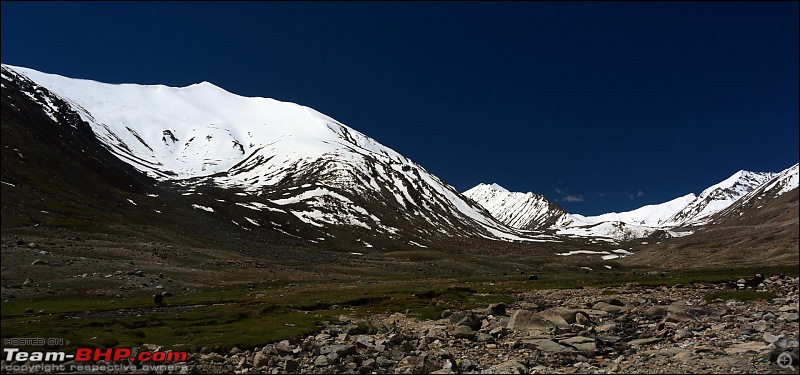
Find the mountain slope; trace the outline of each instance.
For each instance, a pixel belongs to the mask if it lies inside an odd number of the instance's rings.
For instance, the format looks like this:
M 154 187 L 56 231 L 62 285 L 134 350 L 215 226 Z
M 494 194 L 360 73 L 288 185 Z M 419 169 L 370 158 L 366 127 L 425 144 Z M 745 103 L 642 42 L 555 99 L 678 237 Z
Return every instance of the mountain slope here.
M 23 80 L 9 80 L 3 67 L 2 92 L 2 181 L 3 211 L 2 223 L 10 225 L 37 225 L 53 207 L 63 207 L 77 217 L 81 217 L 78 207 L 92 215 L 117 211 L 118 202 L 125 200 L 120 197 L 130 194 L 143 194 L 155 181 L 141 174 L 106 151 L 94 136 L 91 127 L 61 99 L 29 81 Z M 93 201 L 89 206 L 79 203 L 82 195 L 92 197 Z
M 800 170 L 797 163 L 783 171 L 776 174 L 770 179 L 728 207 L 709 217 L 709 221 L 715 224 L 740 224 L 749 222 L 753 220 L 767 222 L 768 218 L 782 221 L 791 220 L 797 221 L 797 216 L 787 216 L 792 210 L 779 208 L 771 210 L 764 208 L 788 193 L 797 190 L 800 177 Z M 786 201 L 785 197 L 781 198 L 781 202 Z M 796 201 L 796 199 L 789 199 L 789 202 Z
M 231 204 L 205 203 L 206 212 L 229 215 L 238 226 L 253 220 L 263 226 L 275 227 L 273 216 L 298 220 L 324 234 L 332 234 L 333 227 L 344 228 L 356 236 L 373 236 L 418 243 L 437 237 L 445 238 L 478 236 L 492 239 L 521 240 L 525 238 L 495 219 L 480 206 L 464 198 L 456 190 L 409 159 L 329 117 L 304 106 L 263 98 L 248 98 L 235 95 L 206 82 L 182 88 L 126 84 L 116 85 L 73 79 L 3 64 L 3 77 L 16 82 L 30 81 L 60 98 L 88 124 L 104 147 L 121 160 L 158 181 L 177 183 L 185 188 L 185 194 L 198 196 L 197 187 L 207 185 L 243 191 L 235 204 L 266 217 L 260 220 L 229 212 Z M 40 103 L 52 117 L 64 110 L 46 100 Z
M 586 216 L 575 214 L 570 215 L 571 221 L 565 222 L 565 226 L 579 226 L 596 224 L 606 222 L 622 222 L 635 225 L 650 226 L 657 226 L 666 222 L 677 213 L 684 209 L 698 198 L 692 193 L 691 193 L 667 202 L 653 205 L 647 205 L 630 211 L 618 213 L 613 212 L 594 216 Z
M 72 231 L 107 234 L 112 233 L 122 243 L 133 241 L 151 241 L 156 238 L 166 238 L 175 243 L 188 243 L 247 249 L 253 247 L 240 244 L 283 244 L 308 245 L 301 238 L 286 236 L 277 231 L 263 231 L 256 233 L 242 229 L 224 218 L 210 216 L 192 205 L 207 207 L 219 202 L 211 195 L 185 195 L 187 189 L 178 185 L 161 183 L 143 174 L 108 151 L 95 136 L 91 128 L 68 103 L 46 89 L 26 79 L 16 76 L 2 67 L 2 223 L 4 229 L 37 228 L 58 228 L 57 233 L 68 233 Z M 260 252 L 283 256 L 262 247 Z M 284 229 L 293 225 L 283 222 Z M 236 206 L 243 212 L 250 210 Z
M 680 211 L 661 224 L 666 225 L 672 225 L 701 224 L 707 222 L 706 218 L 728 207 L 741 198 L 760 187 L 766 182 L 775 176 L 775 173 L 765 172 L 752 172 L 740 170 L 727 179 L 706 189 L 693 201 L 688 204 Z
M 511 192 L 496 184 L 480 184 L 462 193 L 485 208 L 496 218 L 507 225 L 516 228 L 528 230 L 539 230 L 559 225 L 563 220 L 567 219 L 567 213 L 559 206 L 550 202 L 540 195 L 529 192 L 527 193 Z
M 671 268 L 685 268 L 699 265 L 792 264 L 797 265 L 799 256 L 798 245 L 800 226 L 798 222 L 798 164 L 791 167 L 777 174 L 772 178 L 725 209 L 707 217 L 704 225 L 692 227 L 694 234 L 677 238 L 659 239 L 649 245 L 636 247 L 636 262 Z M 621 262 L 626 263 L 635 261 L 627 258 Z

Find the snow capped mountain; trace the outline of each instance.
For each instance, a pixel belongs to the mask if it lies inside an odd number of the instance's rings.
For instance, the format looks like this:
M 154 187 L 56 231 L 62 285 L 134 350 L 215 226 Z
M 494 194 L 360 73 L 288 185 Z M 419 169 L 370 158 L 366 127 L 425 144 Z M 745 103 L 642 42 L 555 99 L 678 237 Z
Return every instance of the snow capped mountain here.
M 777 197 L 798 188 L 800 177 L 800 173 L 799 164 L 796 164 L 779 173 L 770 180 L 765 183 L 758 189 L 749 194 L 743 201 L 745 201 L 761 195 L 768 196 Z
M 480 184 L 462 193 L 486 208 L 495 218 L 512 227 L 529 230 L 536 230 L 559 225 L 563 220 L 567 219 L 567 213 L 558 206 L 550 202 L 540 195 L 529 192 L 527 193 L 511 192 L 497 184 Z
M 589 237 L 606 237 L 619 241 L 645 237 L 657 231 L 664 231 L 672 237 L 680 237 L 691 233 L 691 231 L 679 231 L 672 228 L 707 224 L 720 212 L 741 200 L 752 199 L 753 194 L 761 196 L 770 194 L 774 197 L 797 188 L 797 164 L 780 173 L 739 171 L 723 181 L 704 190 L 698 195 L 691 193 L 664 203 L 644 206 L 634 210 L 620 213 L 610 213 L 594 216 L 585 216 L 554 211 L 548 207 L 554 206 L 542 197 L 531 193 L 520 193 L 510 192 L 496 184 L 489 185 L 481 184 L 463 193 L 481 205 L 503 222 L 513 227 L 528 229 L 554 229 L 558 235 Z
M 616 213 L 608 213 L 595 216 L 584 216 L 577 214 L 570 214 L 571 221 L 566 221 L 563 226 L 580 226 L 596 224 L 604 222 L 622 222 L 630 224 L 645 226 L 657 226 L 666 222 L 677 213 L 678 213 L 698 198 L 692 193 L 680 197 L 660 204 L 651 205 L 647 205 L 631 211 Z
M 800 171 L 797 163 L 783 171 L 774 175 L 773 177 L 760 186 L 738 200 L 733 204 L 713 216 L 709 217 L 709 221 L 717 222 L 732 217 L 739 220 L 746 219 L 746 214 L 759 213 L 762 207 L 770 201 L 798 188 L 798 183 Z
M 264 98 L 252 98 L 235 95 L 207 82 L 177 88 L 160 85 L 113 84 L 69 78 L 25 68 L 3 65 L 3 79 L 31 82 L 37 91 L 49 91 L 56 97 L 62 99 L 90 125 L 98 140 L 115 156 L 157 180 L 176 182 L 189 187 L 202 184 L 243 189 L 253 201 L 236 203 L 251 210 L 291 215 L 313 227 L 346 226 L 390 237 L 410 237 L 419 240 L 434 236 L 480 236 L 493 239 L 524 240 L 516 231 L 499 222 L 480 206 L 464 198 L 455 189 L 404 156 L 332 118 L 305 106 Z M 62 110 L 46 98 L 39 103 L 51 114 Z M 238 218 L 235 223 L 252 222 L 253 218 Z
M 680 211 L 671 216 L 668 220 L 659 224 L 670 226 L 685 225 L 690 224 L 694 225 L 706 223 L 708 217 L 728 207 L 738 200 L 752 191 L 760 187 L 764 183 L 774 177 L 774 173 L 765 172 L 761 173 L 740 170 L 725 180 L 706 189 L 695 199 Z

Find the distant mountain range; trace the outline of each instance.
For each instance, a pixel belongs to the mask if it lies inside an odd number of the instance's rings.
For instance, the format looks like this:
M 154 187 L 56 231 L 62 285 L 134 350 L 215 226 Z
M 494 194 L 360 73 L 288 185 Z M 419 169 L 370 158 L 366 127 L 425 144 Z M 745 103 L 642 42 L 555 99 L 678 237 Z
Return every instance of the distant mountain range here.
M 75 224 L 111 215 L 121 218 L 142 216 L 141 223 L 158 218 L 164 227 L 185 228 L 194 235 L 215 238 L 238 238 L 244 236 L 258 242 L 313 244 L 346 248 L 400 246 L 422 248 L 451 241 L 496 240 L 519 242 L 560 242 L 567 238 L 585 236 L 617 241 L 643 237 L 661 229 L 677 237 L 691 232 L 687 227 L 709 224 L 738 208 L 755 210 L 751 201 L 772 199 L 797 187 L 797 165 L 779 173 L 740 172 L 700 193 L 627 212 L 587 217 L 570 214 L 538 194 L 509 192 L 498 185 L 479 185 L 462 194 L 417 163 L 361 133 L 308 107 L 266 98 L 241 97 L 207 82 L 177 88 L 160 85 L 108 84 L 38 72 L 31 69 L 2 65 L 3 99 L 3 222 L 33 225 L 60 215 L 58 220 Z
M 630 211 L 618 213 L 609 213 L 596 216 L 585 216 L 568 213 L 558 206 L 546 200 L 543 196 L 532 193 L 510 192 L 496 184 L 481 184 L 463 193 L 484 207 L 494 216 L 509 226 L 529 230 L 552 230 L 561 235 L 573 236 L 604 237 L 621 240 L 645 237 L 657 231 L 664 231 L 672 236 L 683 236 L 691 233 L 690 227 L 706 224 L 715 220 L 724 211 L 730 207 L 743 205 L 755 196 L 773 198 L 797 188 L 798 184 L 798 164 L 779 173 L 739 171 L 723 181 L 707 188 L 698 195 L 691 193 L 664 203 L 646 206 Z

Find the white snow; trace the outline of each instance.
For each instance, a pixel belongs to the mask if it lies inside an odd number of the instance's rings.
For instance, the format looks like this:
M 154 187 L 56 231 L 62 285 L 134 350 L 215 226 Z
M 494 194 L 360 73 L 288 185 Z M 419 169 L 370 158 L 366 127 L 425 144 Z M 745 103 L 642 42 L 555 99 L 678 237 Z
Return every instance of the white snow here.
M 694 231 L 679 231 L 667 230 L 666 232 L 672 237 L 682 237 L 690 235 L 694 233 Z
M 78 105 L 82 118 L 91 124 L 97 136 L 113 147 L 113 151 L 121 157 L 140 159 L 139 163 L 130 164 L 159 179 L 196 177 L 222 172 L 240 172 L 230 177 L 231 183 L 242 185 L 243 180 L 255 176 L 245 171 L 232 169 L 237 164 L 258 158 L 273 157 L 260 174 L 275 180 L 283 177 L 279 167 L 285 164 L 298 163 L 304 164 L 320 158 L 323 154 L 339 152 L 344 156 L 352 154 L 344 151 L 352 148 L 379 151 L 393 159 L 404 160 L 402 156 L 369 138 L 308 107 L 266 98 L 251 98 L 235 95 L 207 82 L 176 88 L 159 85 L 107 84 L 87 80 L 73 79 L 24 68 L 3 65 Z M 164 172 L 173 172 L 175 176 L 167 177 Z
M 569 215 L 574 222 L 569 226 L 582 226 L 596 224 L 606 222 L 620 222 L 643 226 L 658 226 L 678 212 L 691 202 L 696 199 L 695 195 L 691 193 L 664 203 L 653 205 L 647 205 L 631 211 L 618 213 L 614 212 L 595 216 L 584 216 L 576 214 Z
M 563 256 L 567 256 L 579 254 L 601 254 L 606 255 L 610 253 L 606 251 L 581 250 L 574 250 L 576 251 L 572 251 L 564 253 L 556 253 L 556 255 Z
M 214 212 L 214 209 L 209 207 L 202 206 L 197 204 L 192 204 L 191 206 L 196 209 L 200 209 L 203 210 L 210 212 Z
M 554 255 L 563 256 L 568 256 L 580 254 L 593 255 L 600 255 L 602 260 L 610 260 L 614 259 L 623 258 L 627 256 L 633 255 L 633 253 L 623 249 L 619 249 L 615 250 L 612 250 L 613 254 L 607 251 L 581 250 L 576 250 L 563 253 L 557 253 Z
M 709 187 L 698 195 L 691 193 L 660 204 L 648 205 L 626 212 L 613 212 L 595 216 L 587 216 L 554 212 L 548 207 L 548 203 L 543 197 L 530 193 L 510 192 L 496 184 L 481 184 L 463 193 L 487 209 L 492 215 L 507 225 L 518 228 L 550 218 L 555 218 L 555 225 L 549 227 L 562 236 L 590 237 L 596 240 L 614 242 L 646 237 L 659 230 L 666 230 L 673 238 L 688 235 L 693 231 L 673 231 L 669 229 L 678 226 L 704 224 L 710 216 L 725 209 L 743 197 L 774 181 L 772 185 L 777 186 L 776 195 L 791 190 L 798 186 L 798 173 L 797 164 L 781 173 L 739 171 L 722 181 Z
M 619 254 L 628 255 L 633 255 L 633 253 L 627 250 L 623 249 L 615 249 L 617 250 L 612 250 L 611 252 Z
M 269 211 L 271 211 L 285 213 L 286 211 L 281 209 L 275 208 L 272 207 L 260 202 L 236 202 L 236 206 L 237 205 L 248 208 L 253 210 L 260 211 L 265 209 Z
M 530 239 L 503 224 L 476 205 L 465 201 L 454 189 L 406 157 L 332 118 L 305 106 L 262 97 L 245 97 L 233 94 L 208 82 L 178 88 L 161 85 L 109 84 L 48 74 L 25 68 L 2 65 L 16 74 L 21 74 L 68 101 L 84 120 L 88 122 L 99 139 L 120 159 L 159 180 L 197 181 L 205 177 L 218 186 L 240 188 L 250 192 L 258 192 L 314 167 L 319 181 L 361 196 L 392 195 L 406 209 L 400 214 L 410 221 L 431 223 L 440 232 L 449 233 L 451 228 L 463 225 L 483 231 L 490 238 L 511 241 L 548 241 L 542 238 Z M 302 220 L 313 222 L 342 222 L 391 232 L 397 229 L 379 224 L 379 219 L 359 207 L 350 208 L 343 219 L 337 219 L 326 211 L 353 205 L 350 199 L 320 186 L 299 195 L 289 193 L 291 186 L 286 186 L 288 194 L 272 202 L 281 205 L 304 203 L 310 210 L 293 209 L 292 213 Z M 304 183 L 301 189 L 311 188 L 314 184 Z
M 796 164 L 779 173 L 771 180 L 767 182 L 763 188 L 764 191 L 772 191 L 776 189 L 773 196 L 776 197 L 792 190 L 798 188 L 798 182 L 800 175 L 798 164 Z
M 495 218 L 508 225 L 515 228 L 525 228 L 532 225 L 538 227 L 550 219 L 555 219 L 566 214 L 560 210 L 554 210 L 544 197 L 531 192 L 525 193 L 511 192 L 495 183 L 491 184 L 480 184 L 462 193 L 478 203 L 490 212 Z

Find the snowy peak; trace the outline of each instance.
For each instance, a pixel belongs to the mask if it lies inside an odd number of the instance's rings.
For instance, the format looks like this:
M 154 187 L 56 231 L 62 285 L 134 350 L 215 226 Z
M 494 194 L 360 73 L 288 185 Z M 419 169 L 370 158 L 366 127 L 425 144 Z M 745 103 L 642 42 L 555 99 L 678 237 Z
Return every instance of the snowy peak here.
M 25 68 L 3 65 L 3 79 L 26 81 L 62 100 L 90 126 L 97 139 L 116 157 L 155 179 L 172 182 L 190 188 L 203 184 L 245 190 L 253 199 L 238 205 L 262 212 L 262 220 L 251 217 L 234 219 L 233 223 L 258 223 L 299 220 L 329 235 L 328 227 L 346 227 L 393 239 L 402 237 L 418 243 L 434 237 L 480 237 L 508 240 L 532 240 L 498 221 L 480 206 L 466 199 L 453 188 L 406 157 L 330 117 L 305 106 L 267 98 L 238 96 L 207 82 L 178 88 L 161 85 L 112 84 L 69 78 Z
M 767 194 L 771 194 L 773 198 L 784 194 L 798 188 L 800 177 L 800 171 L 799 164 L 795 164 L 778 174 L 772 179 L 765 183 L 762 188 L 757 191 L 757 193 Z
M 496 190 L 501 191 L 509 192 L 508 190 L 501 186 L 495 183 L 493 183 L 489 186 L 492 188 Z
M 576 214 L 569 215 L 573 221 L 569 226 L 598 224 L 604 222 L 621 222 L 638 225 L 649 226 L 657 226 L 662 225 L 678 212 L 683 209 L 697 198 L 694 193 L 690 193 L 681 197 L 659 204 L 651 205 L 647 205 L 631 211 L 616 213 L 614 212 L 588 217 Z
M 739 171 L 724 180 L 705 189 L 698 195 L 691 193 L 664 203 L 644 206 L 634 210 L 625 212 L 615 212 L 594 216 L 584 216 L 576 214 L 568 214 L 555 205 L 543 203 L 547 201 L 541 196 L 531 193 L 510 192 L 496 185 L 481 184 L 463 193 L 484 207 L 499 220 L 512 227 L 523 229 L 555 229 L 558 234 L 571 236 L 607 237 L 618 241 L 644 237 L 661 230 L 672 236 L 682 236 L 692 232 L 670 230 L 675 227 L 707 224 L 715 215 L 742 199 L 750 199 L 757 195 L 775 197 L 798 187 L 798 168 L 797 164 L 780 173 Z
M 177 88 L 160 85 L 108 84 L 86 80 L 77 80 L 24 68 L 10 67 L 43 87 L 75 104 L 83 119 L 92 125 L 99 139 L 111 147 L 113 152 L 123 158 L 136 161 L 135 167 L 156 178 L 188 178 L 225 172 L 255 152 L 267 152 L 281 162 L 296 158 L 315 160 L 324 154 L 355 145 L 348 145 L 355 139 L 345 137 L 344 133 L 358 133 L 351 129 L 343 130 L 336 121 L 307 107 L 265 98 L 248 98 L 232 94 L 208 82 Z M 393 151 L 384 147 L 385 154 L 397 154 Z
M 694 200 L 688 204 L 680 211 L 676 213 L 663 224 L 670 225 L 703 224 L 707 222 L 708 217 L 728 207 L 744 196 L 760 187 L 764 183 L 774 177 L 775 173 L 765 172 L 753 172 L 740 170 L 721 182 L 706 189 Z
M 496 218 L 507 225 L 520 229 L 531 230 L 541 230 L 552 226 L 564 219 L 566 212 L 556 205 L 546 200 L 543 196 L 529 192 L 527 193 L 511 192 L 497 184 L 480 184 L 468 190 L 463 194 L 483 206 Z
M 719 213 L 709 218 L 717 221 L 726 216 L 733 216 L 739 218 L 745 215 L 748 210 L 759 210 L 770 201 L 798 188 L 799 172 L 798 164 L 794 165 L 779 173 L 764 183 L 758 188 L 750 192 L 732 205 Z

